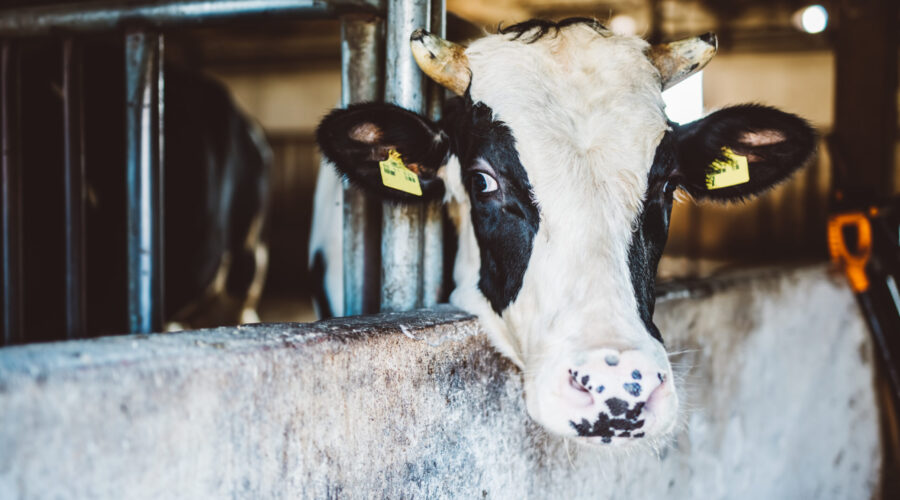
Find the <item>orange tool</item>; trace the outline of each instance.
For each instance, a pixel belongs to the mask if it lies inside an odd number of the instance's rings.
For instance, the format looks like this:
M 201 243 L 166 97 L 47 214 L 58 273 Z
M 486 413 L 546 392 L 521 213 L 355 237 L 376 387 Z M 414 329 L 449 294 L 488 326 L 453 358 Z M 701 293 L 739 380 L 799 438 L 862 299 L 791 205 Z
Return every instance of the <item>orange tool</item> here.
M 847 212 L 830 216 L 828 224 L 828 242 L 830 254 L 833 262 L 842 266 L 854 293 L 862 293 L 868 291 L 870 284 L 866 272 L 866 266 L 870 259 L 872 252 L 872 228 L 869 220 L 864 212 Z M 855 234 L 856 241 L 847 241 L 848 236 Z

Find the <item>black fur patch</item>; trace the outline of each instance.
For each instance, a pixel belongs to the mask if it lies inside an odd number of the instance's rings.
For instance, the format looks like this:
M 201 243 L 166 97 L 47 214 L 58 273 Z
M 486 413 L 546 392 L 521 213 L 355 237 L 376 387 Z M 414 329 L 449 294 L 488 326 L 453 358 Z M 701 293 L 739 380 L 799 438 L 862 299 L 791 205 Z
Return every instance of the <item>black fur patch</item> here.
M 468 97 L 454 99 L 449 105 L 442 124 L 451 139 L 451 150 L 459 159 L 462 172 L 462 182 L 467 187 L 471 205 L 471 214 L 475 235 L 479 245 L 481 263 L 479 288 L 498 315 L 515 299 L 520 289 L 531 254 L 540 219 L 538 209 L 532 199 L 532 189 L 524 168 L 520 162 L 511 131 L 504 123 L 494 119 L 492 109 L 481 103 L 475 104 Z M 479 158 L 493 167 L 499 189 L 493 193 L 481 194 L 476 190 Z
M 796 116 L 773 108 L 760 105 L 747 104 L 722 109 L 701 119 L 678 128 L 678 171 L 681 186 L 697 199 L 728 201 L 745 199 L 762 193 L 785 180 L 810 160 L 816 149 L 816 133 L 806 121 Z M 740 155 L 748 156 L 750 179 L 748 183 L 707 191 L 705 181 L 708 168 L 716 160 L 723 160 L 722 147 L 728 147 Z M 773 133 L 781 136 L 784 140 L 767 145 L 753 145 L 741 141 L 746 133 Z
M 314 255 L 310 272 L 310 279 L 313 284 L 313 300 L 318 307 L 319 319 L 328 319 L 334 317 L 333 309 L 325 288 L 325 257 L 320 249 Z
M 663 343 L 660 332 L 652 321 L 655 305 L 655 278 L 657 269 L 667 238 L 669 227 L 669 220 L 672 208 L 675 182 L 668 182 L 676 167 L 676 142 L 672 133 L 667 132 L 657 148 L 653 164 L 648 175 L 648 191 L 635 227 L 629 249 L 628 260 L 632 284 L 637 301 L 639 314 L 645 326 L 653 337 Z
M 737 200 L 756 195 L 783 181 L 809 161 L 815 150 L 816 135 L 808 123 L 798 117 L 773 108 L 756 105 L 743 105 L 723 109 L 684 126 L 668 123 L 672 130 L 666 133 L 658 146 L 648 177 L 647 190 L 641 213 L 637 218 L 628 255 L 629 269 L 641 319 L 652 336 L 662 342 L 661 334 L 652 321 L 655 304 L 655 278 L 658 264 L 667 240 L 674 190 L 680 186 L 698 199 Z M 749 155 L 750 182 L 744 184 L 710 191 L 705 188 L 705 177 L 708 166 L 722 155 L 722 147 L 729 147 L 738 154 Z M 778 133 L 784 140 L 770 145 L 753 146 L 740 141 L 746 133 Z
M 350 106 L 346 109 L 335 109 L 321 121 L 316 131 L 317 141 L 325 157 L 333 163 L 339 172 L 353 183 L 383 198 L 411 202 L 418 202 L 443 198 L 444 184 L 437 176 L 437 170 L 446 162 L 449 142 L 438 126 L 426 118 L 392 104 L 376 103 L 362 103 Z M 399 151 L 406 165 L 417 170 L 423 195 L 419 197 L 383 185 L 378 162 L 386 159 L 390 150 Z M 353 131 L 365 123 L 371 132 L 371 140 L 366 142 L 353 138 Z

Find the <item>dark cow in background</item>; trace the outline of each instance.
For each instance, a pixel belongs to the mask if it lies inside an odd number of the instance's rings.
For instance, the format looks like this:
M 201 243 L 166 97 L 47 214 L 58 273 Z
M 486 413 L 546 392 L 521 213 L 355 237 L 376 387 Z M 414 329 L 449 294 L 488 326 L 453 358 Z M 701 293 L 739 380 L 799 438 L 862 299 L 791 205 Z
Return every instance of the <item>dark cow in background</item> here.
M 682 127 L 667 120 L 660 92 L 704 67 L 717 50 L 714 34 L 653 46 L 636 37 L 616 35 L 591 19 L 570 19 L 557 23 L 534 21 L 514 25 L 462 47 L 420 30 L 411 35 L 411 47 L 421 69 L 456 94 L 438 123 L 390 104 L 367 103 L 332 112 L 319 124 L 318 141 L 324 154 L 342 175 L 369 192 L 402 204 L 442 198 L 460 234 L 451 303 L 478 315 L 493 345 L 522 368 L 527 407 L 532 418 L 553 433 L 596 444 L 655 443 L 671 434 L 678 420 L 678 391 L 660 332 L 654 324 L 654 277 L 667 237 L 674 193 L 679 188 L 696 199 L 727 202 L 751 197 L 786 179 L 815 153 L 815 133 L 803 119 L 766 106 L 744 105 L 720 110 Z M 384 186 L 378 165 L 396 151 L 420 181 L 421 197 Z
M 165 268 L 164 283 L 166 322 L 188 327 L 223 325 L 256 320 L 254 309 L 259 294 L 265 269 L 265 248 L 261 237 L 265 218 L 271 153 L 260 129 L 237 108 L 225 88 L 207 76 L 171 65 L 165 66 L 164 180 Z M 87 331 L 92 335 L 127 332 L 126 280 L 125 95 L 123 47 L 101 40 L 87 43 L 84 52 L 84 118 L 87 207 Z M 22 84 L 25 239 L 26 330 L 38 340 L 54 340 L 63 330 L 63 260 L 62 131 L 59 44 L 32 42 L 24 46 Z

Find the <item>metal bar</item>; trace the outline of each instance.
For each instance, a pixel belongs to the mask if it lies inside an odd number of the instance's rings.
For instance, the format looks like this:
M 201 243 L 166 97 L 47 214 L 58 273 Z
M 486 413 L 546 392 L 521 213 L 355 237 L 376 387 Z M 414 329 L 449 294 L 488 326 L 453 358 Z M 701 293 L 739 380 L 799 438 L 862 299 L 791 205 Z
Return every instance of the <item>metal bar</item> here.
M 162 326 L 163 224 L 161 215 L 163 188 L 163 68 L 162 64 L 163 40 L 161 34 L 142 31 L 129 31 L 126 35 L 126 108 L 127 146 L 128 290 L 128 310 L 130 333 L 147 333 L 160 330 Z
M 18 51 L 9 40 L 3 42 L 0 51 L 0 140 L 2 148 L 2 162 L 0 162 L 0 204 L 0 240 L 2 244 L 2 310 L 2 334 L 0 345 L 24 342 L 23 317 L 23 291 L 22 260 L 21 192 L 20 105 L 20 63 Z
M 443 38 L 447 38 L 447 29 L 446 0 L 431 0 L 430 20 L 429 31 L 434 34 Z M 444 100 L 444 87 L 427 78 L 427 110 L 429 118 L 436 121 L 440 120 L 442 112 Z
M 407 204 L 403 205 L 388 202 L 383 205 L 382 234 L 382 282 L 381 311 L 399 311 L 410 310 L 422 305 L 424 222 L 424 209 L 423 205 Z M 409 35 L 414 30 L 428 25 L 430 0 L 389 0 L 387 16 L 385 100 L 420 114 L 425 111 L 425 79 L 415 62 L 409 47 Z
M 343 272 L 344 302 L 343 315 L 347 316 L 377 312 L 379 307 L 380 285 L 380 204 L 372 199 L 367 199 L 363 192 L 345 182 L 343 192 Z M 377 101 L 383 94 L 384 80 L 383 47 L 383 19 L 370 15 L 345 15 L 341 19 L 342 55 L 342 107 L 358 102 Z M 373 221 L 375 215 L 379 216 Z
M 85 302 L 86 295 L 85 248 L 85 174 L 83 120 L 83 64 L 81 47 L 71 38 L 63 40 L 63 88 L 64 151 L 65 243 L 65 256 L 66 282 L 65 286 L 66 332 L 68 339 L 84 337 L 86 333 Z
M 107 30 L 138 22 L 145 26 L 164 27 L 223 21 L 246 17 L 279 18 L 290 16 L 319 18 L 332 16 L 341 11 L 358 11 L 383 12 L 384 0 L 176 0 L 160 1 L 146 0 L 139 3 L 108 0 L 103 2 L 72 3 L 29 7 L 0 10 L 0 36 L 33 35 L 46 34 L 54 30 L 78 31 Z
M 427 204 L 425 208 L 423 236 L 423 290 L 422 305 L 428 307 L 436 305 L 442 296 L 444 271 L 444 255 L 442 205 L 440 201 L 436 201 Z M 429 31 L 443 38 L 446 37 L 446 0 L 431 0 L 430 26 Z M 428 85 L 428 100 L 427 105 L 429 117 L 433 120 L 440 120 L 443 104 L 443 87 L 429 80 Z

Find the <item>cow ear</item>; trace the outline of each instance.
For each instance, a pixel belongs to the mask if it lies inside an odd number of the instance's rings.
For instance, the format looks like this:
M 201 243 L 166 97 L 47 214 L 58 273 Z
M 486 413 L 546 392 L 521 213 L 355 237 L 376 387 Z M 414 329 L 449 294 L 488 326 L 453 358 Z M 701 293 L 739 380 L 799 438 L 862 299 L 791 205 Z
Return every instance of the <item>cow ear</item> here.
M 449 148 L 449 141 L 446 135 L 432 122 L 426 118 L 394 105 L 379 103 L 364 103 L 332 111 L 320 123 L 317 129 L 317 141 L 325 157 L 334 164 L 339 173 L 347 177 L 355 185 L 382 198 L 408 202 L 425 201 L 442 198 L 444 191 L 443 183 L 437 175 L 438 169 L 444 164 Z
M 809 161 L 815 151 L 817 135 L 806 121 L 796 116 L 773 108 L 757 105 L 742 105 L 723 109 L 679 128 L 677 132 L 679 165 L 677 171 L 681 186 L 695 198 L 722 201 L 737 201 L 757 195 L 785 180 Z

